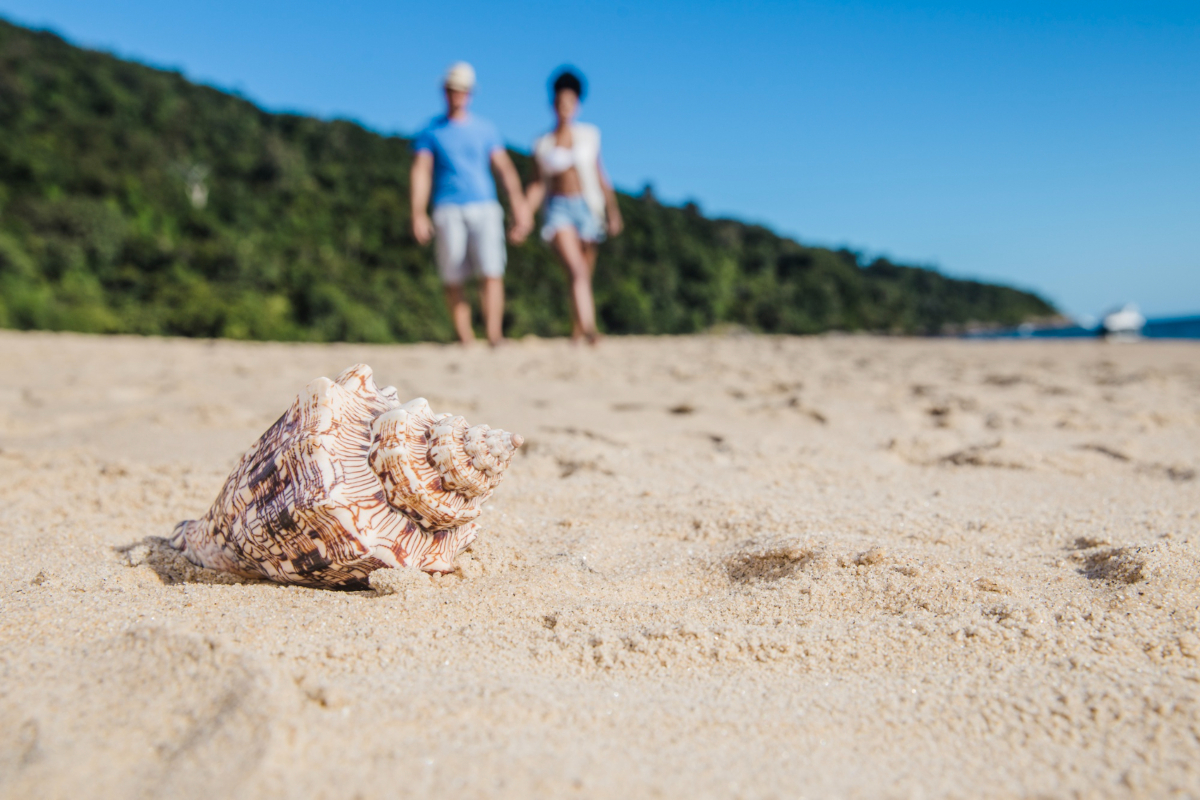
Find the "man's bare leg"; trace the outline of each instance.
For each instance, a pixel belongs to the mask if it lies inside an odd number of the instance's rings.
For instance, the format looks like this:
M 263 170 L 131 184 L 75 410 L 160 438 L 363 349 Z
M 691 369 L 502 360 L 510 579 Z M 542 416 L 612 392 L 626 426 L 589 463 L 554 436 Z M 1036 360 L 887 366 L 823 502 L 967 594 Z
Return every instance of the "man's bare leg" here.
M 475 338 L 471 322 L 471 309 L 465 298 L 462 285 L 446 285 L 445 290 L 445 296 L 458 339 L 464 346 L 472 344 Z
M 503 279 L 486 277 L 483 283 L 483 311 L 486 333 L 489 343 L 494 347 L 499 346 L 503 341 L 503 317 L 505 297 L 504 292 Z
M 569 275 L 571 283 L 571 296 L 574 314 L 574 322 L 573 331 L 577 330 L 580 336 L 586 337 L 591 342 L 596 341 L 596 330 L 590 271 L 583 250 L 582 244 L 575 230 L 569 227 L 563 227 L 556 232 L 552 244 Z

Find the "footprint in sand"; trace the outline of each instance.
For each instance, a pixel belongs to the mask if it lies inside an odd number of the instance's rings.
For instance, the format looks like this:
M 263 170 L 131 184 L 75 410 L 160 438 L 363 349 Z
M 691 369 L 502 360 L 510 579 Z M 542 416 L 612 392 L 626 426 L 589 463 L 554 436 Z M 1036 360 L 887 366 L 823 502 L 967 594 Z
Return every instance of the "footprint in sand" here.
M 243 656 L 200 638 L 150 628 L 131 632 L 50 656 L 20 681 L 24 691 L 0 700 L 0 795 L 8 797 L 235 797 L 251 778 L 270 747 L 274 694 L 269 677 Z

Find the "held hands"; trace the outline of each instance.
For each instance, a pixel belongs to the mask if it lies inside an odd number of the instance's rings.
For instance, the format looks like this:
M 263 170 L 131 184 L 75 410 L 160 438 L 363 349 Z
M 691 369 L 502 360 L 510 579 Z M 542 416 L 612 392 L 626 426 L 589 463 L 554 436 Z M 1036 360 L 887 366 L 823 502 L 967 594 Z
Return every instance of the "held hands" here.
M 428 214 L 423 212 L 418 212 L 413 214 L 412 223 L 412 228 L 413 236 L 420 245 L 426 245 L 433 237 L 433 226 L 430 218 Z
M 530 232 L 530 226 L 523 226 L 518 223 L 514 223 L 509 230 L 508 235 L 508 241 L 516 246 L 524 242 Z
M 514 203 L 513 208 L 514 223 L 510 229 L 508 236 L 510 242 L 514 244 L 520 244 L 525 240 L 533 228 L 533 216 L 527 204 L 523 203 L 518 204 Z

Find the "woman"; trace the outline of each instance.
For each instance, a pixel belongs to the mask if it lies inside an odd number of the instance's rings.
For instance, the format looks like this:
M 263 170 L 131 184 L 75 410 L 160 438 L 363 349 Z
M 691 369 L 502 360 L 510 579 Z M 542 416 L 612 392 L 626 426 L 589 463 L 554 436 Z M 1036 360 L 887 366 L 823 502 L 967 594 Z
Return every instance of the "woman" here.
M 555 129 L 539 138 L 534 146 L 535 177 L 525 193 L 530 208 L 536 208 L 545 203 L 542 236 L 554 249 L 570 278 L 573 315 L 573 340 L 585 339 L 593 345 L 598 340 L 592 286 L 598 244 L 608 235 L 615 236 L 621 232 L 623 225 L 615 194 L 602 166 L 600 158 L 600 131 L 593 125 L 573 122 L 584 94 L 583 77 L 569 68 L 557 73 L 553 83 L 553 105 L 558 120 Z

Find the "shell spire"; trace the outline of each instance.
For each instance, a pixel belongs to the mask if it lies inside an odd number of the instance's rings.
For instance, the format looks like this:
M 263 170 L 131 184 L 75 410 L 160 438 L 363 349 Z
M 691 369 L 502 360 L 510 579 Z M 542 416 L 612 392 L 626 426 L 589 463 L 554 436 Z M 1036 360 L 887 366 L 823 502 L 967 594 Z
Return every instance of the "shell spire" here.
M 469 426 L 461 416 L 434 414 L 423 397 L 401 404 L 393 387 L 378 388 L 369 367 L 356 364 L 331 381 L 322 377 L 310 383 L 285 414 L 244 454 L 205 518 L 179 523 L 169 542 L 195 564 L 248 576 L 321 587 L 362 586 L 373 569 L 412 566 L 431 572 L 453 572 L 455 559 L 478 535 L 477 519 L 523 441 L 520 436 L 483 425 Z
M 379 416 L 372 425 L 373 441 L 369 454 L 369 462 L 382 481 L 389 503 L 431 530 L 443 530 L 474 520 L 480 515 L 482 506 L 503 478 L 504 472 L 522 441 L 521 437 L 483 425 L 470 427 L 461 416 L 433 415 L 425 398 L 418 398 Z

